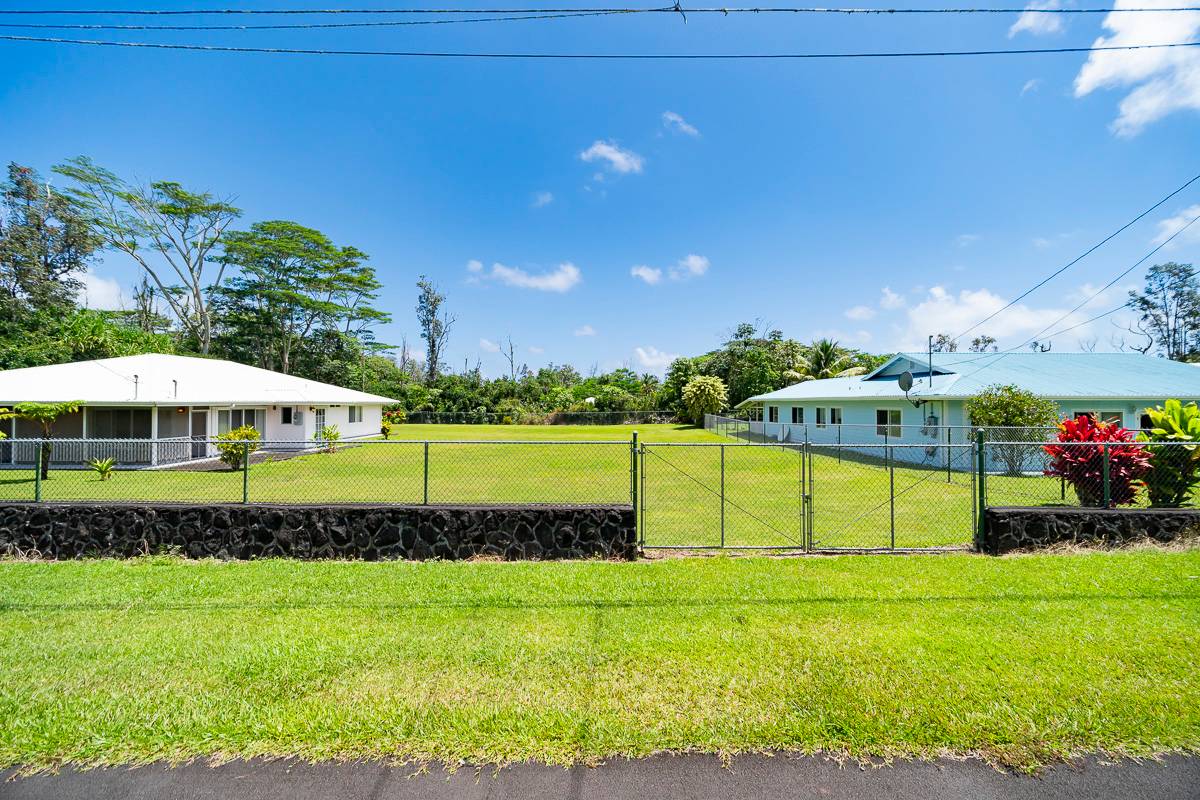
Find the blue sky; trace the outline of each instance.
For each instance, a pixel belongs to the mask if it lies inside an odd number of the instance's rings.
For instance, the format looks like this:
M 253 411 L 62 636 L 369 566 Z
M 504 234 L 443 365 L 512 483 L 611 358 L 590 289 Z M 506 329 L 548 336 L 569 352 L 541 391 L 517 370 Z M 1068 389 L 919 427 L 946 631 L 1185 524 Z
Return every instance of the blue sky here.
M 876 352 L 921 346 L 927 333 L 962 330 L 1111 232 L 1200 170 L 1200 54 L 1194 50 L 1127 53 L 852 61 L 470 61 L 215 54 L 0 42 L 0 156 L 42 169 L 81 153 L 125 176 L 167 178 L 237 198 L 244 220 L 294 219 L 366 251 L 387 286 L 379 303 L 396 317 L 379 338 L 419 346 L 412 310 L 419 273 L 439 282 L 458 321 L 449 347 L 452 367 L 479 359 L 491 375 L 506 369 L 492 346 L 510 334 L 531 367 L 551 362 L 661 372 L 670 356 L 710 350 L 740 320 L 760 320 L 802 340 L 825 334 Z M 1038 18 L 1018 24 L 1017 16 L 833 18 L 724 17 L 697 14 L 515 22 L 343 31 L 137 33 L 75 32 L 78 38 L 302 47 L 540 52 L 782 52 L 1083 46 L 1105 37 L 1120 42 L 1185 41 L 1200 36 L 1200 13 L 1119 17 Z M 1156 240 L 1200 212 L 1200 183 L 984 328 L 1010 347 L 1042 329 L 1146 253 Z M 127 258 L 109 254 L 91 279 L 90 303 L 110 306 L 138 277 Z M 1056 339 L 1055 349 L 1113 348 L 1117 328 L 1107 319 Z M 1200 256 L 1199 224 L 1154 259 L 1194 261 Z M 1060 324 L 1061 328 L 1119 305 L 1130 279 Z

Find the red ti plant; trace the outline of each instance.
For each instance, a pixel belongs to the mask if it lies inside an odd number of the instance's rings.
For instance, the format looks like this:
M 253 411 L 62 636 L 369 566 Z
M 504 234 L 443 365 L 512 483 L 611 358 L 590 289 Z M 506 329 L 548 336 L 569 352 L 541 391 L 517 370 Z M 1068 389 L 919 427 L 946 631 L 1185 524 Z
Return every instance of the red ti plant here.
M 1104 497 L 1104 443 L 1108 443 L 1110 502 L 1115 505 L 1132 504 L 1137 490 L 1134 482 L 1150 471 L 1151 454 L 1134 442 L 1134 434 L 1120 425 L 1093 421 L 1091 417 L 1085 415 L 1072 419 L 1065 419 L 1059 425 L 1058 444 L 1045 445 L 1044 450 L 1051 458 L 1051 464 L 1044 471 L 1046 475 L 1063 478 L 1073 486 L 1081 505 L 1093 507 L 1102 506 Z

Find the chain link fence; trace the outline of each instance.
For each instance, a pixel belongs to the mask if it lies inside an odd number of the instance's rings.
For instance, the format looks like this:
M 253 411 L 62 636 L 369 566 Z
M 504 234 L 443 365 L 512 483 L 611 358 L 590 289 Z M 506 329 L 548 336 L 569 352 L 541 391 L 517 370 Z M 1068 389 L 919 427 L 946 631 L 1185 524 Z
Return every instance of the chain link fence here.
M 545 425 L 612 425 L 667 424 L 677 422 L 676 415 L 670 411 L 651 410 L 647 411 L 571 411 L 541 412 L 519 411 L 501 413 L 479 410 L 462 412 L 438 412 L 416 411 L 407 412 L 405 423 L 412 424 Z
M 633 448 L 630 441 L 394 441 L 374 440 L 314 443 L 277 441 L 239 442 L 199 439 L 182 443 L 151 440 L 4 440 L 0 446 L 0 489 L 0 501 L 89 502 L 248 503 L 311 505 L 328 504 L 630 504 L 632 495 Z M 38 454 L 47 451 L 48 470 L 37 469 Z M 112 458 L 105 470 L 87 463 Z

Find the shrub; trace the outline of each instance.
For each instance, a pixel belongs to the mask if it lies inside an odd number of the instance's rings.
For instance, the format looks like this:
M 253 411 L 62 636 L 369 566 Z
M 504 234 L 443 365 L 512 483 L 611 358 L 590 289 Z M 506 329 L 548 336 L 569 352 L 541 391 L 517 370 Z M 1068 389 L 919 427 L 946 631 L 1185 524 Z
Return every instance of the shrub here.
M 391 422 L 385 419 L 381 424 L 380 432 L 384 439 L 388 440 L 392 431 L 393 425 Z
M 106 481 L 111 478 L 117 462 L 115 458 L 110 457 L 102 459 L 94 458 L 87 461 L 86 465 L 97 474 L 99 481 Z
M 325 426 L 316 432 L 314 440 L 321 448 L 323 452 L 330 453 L 336 452 L 337 445 L 341 436 L 340 431 L 336 425 L 331 424 Z
M 1104 463 L 1106 442 L 1109 465 L 1109 498 L 1112 505 L 1131 504 L 1135 498 L 1138 482 L 1150 469 L 1150 453 L 1143 447 L 1133 443 L 1133 433 L 1115 424 L 1095 423 L 1088 415 L 1064 420 L 1059 425 L 1058 441 L 1064 443 L 1047 445 L 1043 448 L 1052 460 L 1044 474 L 1062 478 L 1072 484 L 1081 506 L 1102 507 L 1104 495 Z
M 232 471 L 240 469 L 244 466 L 244 459 L 259 449 L 261 436 L 253 426 L 244 425 L 217 436 L 216 447 L 219 453 L 219 460 L 228 465 Z
M 1146 488 L 1152 506 L 1160 507 L 1177 507 L 1185 504 L 1200 480 L 1200 410 L 1194 401 L 1185 405 L 1175 399 L 1168 399 L 1163 406 L 1146 409 L 1145 413 L 1150 417 L 1152 428 L 1138 435 L 1138 441 L 1147 443 L 1144 449 L 1151 455 L 1151 468 L 1141 482 Z
M 966 401 L 965 409 L 971 425 L 995 429 L 988 431 L 989 451 L 1004 465 L 1007 475 L 1021 474 L 1028 452 L 1027 444 L 1032 441 L 1045 441 L 1042 436 L 1031 436 L 1023 428 L 1046 428 L 1058 423 L 1058 410 L 1055 403 L 1013 385 L 991 385 Z
M 401 408 L 384 411 L 383 414 L 383 420 L 393 425 L 404 424 L 406 423 L 407 419 L 406 411 Z
M 714 414 L 721 410 L 726 405 L 727 391 L 726 386 L 719 378 L 712 376 L 696 376 L 689 380 L 683 390 L 682 397 L 689 416 L 696 425 L 702 424 L 706 414 Z

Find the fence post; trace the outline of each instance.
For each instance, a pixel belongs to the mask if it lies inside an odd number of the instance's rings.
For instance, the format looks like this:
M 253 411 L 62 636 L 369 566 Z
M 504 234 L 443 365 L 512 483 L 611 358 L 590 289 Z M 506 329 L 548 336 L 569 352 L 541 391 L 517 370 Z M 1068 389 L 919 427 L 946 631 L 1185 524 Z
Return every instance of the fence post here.
M 976 550 L 983 551 L 986 538 L 986 488 L 985 484 L 986 470 L 986 459 L 985 436 L 983 429 L 976 429 L 975 439 L 977 463 L 976 467 L 977 503 L 977 528 L 975 532 L 975 544 Z
M 633 430 L 630 446 L 630 480 L 631 502 L 635 510 L 635 515 L 638 507 L 638 465 L 637 461 L 638 441 L 638 432 Z
M 1110 453 L 1108 441 L 1102 444 L 1102 453 L 1103 457 L 1102 468 L 1103 492 L 1103 507 L 1107 509 L 1111 507 L 1110 459 Z
M 894 462 L 892 448 L 890 445 L 886 447 L 885 452 L 889 475 L 889 501 L 890 523 L 890 543 L 891 549 L 895 549 L 895 505 Z
M 952 482 L 952 468 L 953 446 L 952 428 L 948 425 L 946 427 L 946 476 L 948 484 Z
M 725 515 L 726 511 L 725 490 L 725 445 L 721 443 L 720 448 L 720 545 L 722 549 L 725 547 L 726 531 L 726 522 Z
M 42 486 L 41 473 L 43 453 L 42 454 L 43 444 L 41 438 L 36 441 L 36 446 L 34 462 L 35 480 L 35 502 L 41 502 L 42 498 Z
M 427 439 L 423 444 L 423 505 L 429 505 L 429 442 Z
M 243 471 L 242 504 L 248 504 L 248 489 L 250 452 L 250 441 L 246 440 L 243 445 L 242 473 Z

